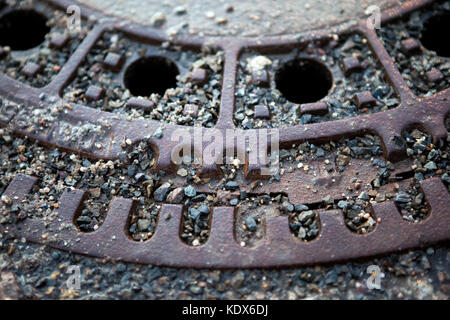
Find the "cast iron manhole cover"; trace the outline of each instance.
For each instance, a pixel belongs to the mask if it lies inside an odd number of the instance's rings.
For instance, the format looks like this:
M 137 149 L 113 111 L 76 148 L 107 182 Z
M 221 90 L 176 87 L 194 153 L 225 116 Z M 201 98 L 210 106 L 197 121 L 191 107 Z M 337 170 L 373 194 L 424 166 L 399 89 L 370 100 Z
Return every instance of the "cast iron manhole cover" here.
M 276 267 L 321 263 L 371 256 L 446 241 L 450 238 L 448 141 L 450 124 L 449 55 L 443 31 L 448 30 L 450 3 L 423 1 L 289 1 L 281 6 L 271 1 L 231 1 L 225 6 L 212 1 L 165 4 L 149 1 L 20 1 L 0 1 L 0 185 L 1 203 L 0 226 L 3 236 L 10 235 L 70 252 L 146 264 L 197 268 Z M 381 29 L 377 24 L 380 11 Z

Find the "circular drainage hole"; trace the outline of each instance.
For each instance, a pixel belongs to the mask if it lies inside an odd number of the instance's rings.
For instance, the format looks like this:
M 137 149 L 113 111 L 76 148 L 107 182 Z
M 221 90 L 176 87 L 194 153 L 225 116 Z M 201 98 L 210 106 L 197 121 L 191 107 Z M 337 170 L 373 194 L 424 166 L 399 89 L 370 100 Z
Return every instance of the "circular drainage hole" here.
M 287 100 L 298 104 L 316 102 L 327 95 L 332 86 L 332 75 L 328 68 L 323 64 L 313 59 L 303 58 L 299 58 L 287 62 L 280 67 L 275 76 L 275 81 L 277 89 L 284 95 Z
M 0 46 L 8 46 L 13 50 L 19 51 L 31 49 L 41 44 L 45 39 L 46 34 L 51 30 L 47 25 L 47 18 L 34 10 L 29 9 L 25 10 L 17 10 L 9 12 L 0 18 Z
M 177 82 L 176 77 L 179 73 L 178 69 L 175 63 L 166 58 L 158 56 L 152 56 L 150 57 L 143 57 L 132 63 L 127 69 L 124 76 L 124 84 L 126 88 L 130 90 L 131 94 L 138 96 L 149 96 L 154 93 L 160 94 L 162 97 L 167 89 L 177 87 Z
M 425 21 L 423 30 L 421 36 L 421 41 L 424 47 L 437 53 L 437 55 L 445 57 L 450 57 L 450 47 L 446 38 L 445 33 L 450 30 L 450 12 L 441 14 L 435 15 L 429 18 Z

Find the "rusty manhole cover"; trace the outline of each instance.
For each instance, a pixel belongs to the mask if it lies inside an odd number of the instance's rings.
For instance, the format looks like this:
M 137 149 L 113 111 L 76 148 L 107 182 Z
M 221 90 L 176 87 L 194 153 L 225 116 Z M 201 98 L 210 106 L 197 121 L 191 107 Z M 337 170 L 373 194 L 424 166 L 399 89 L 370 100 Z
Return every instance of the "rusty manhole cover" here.
M 449 75 L 449 53 L 440 33 L 448 29 L 450 2 L 410 1 L 388 1 L 340 2 L 330 9 L 330 1 L 304 2 L 290 8 L 271 8 L 272 1 L 259 1 L 258 11 L 236 1 L 219 8 L 205 0 L 205 6 L 159 5 L 147 0 L 140 8 L 119 7 L 122 2 L 96 1 L 7 1 L 0 1 L 0 160 L 1 228 L 3 235 L 9 234 L 66 251 L 93 256 L 156 265 L 205 268 L 276 267 L 330 262 L 377 255 L 446 241 L 450 238 L 448 138 L 450 106 Z M 371 27 L 364 10 L 374 4 L 381 10 L 381 30 Z M 213 5 L 216 11 L 203 10 Z M 75 18 L 80 8 L 81 20 Z

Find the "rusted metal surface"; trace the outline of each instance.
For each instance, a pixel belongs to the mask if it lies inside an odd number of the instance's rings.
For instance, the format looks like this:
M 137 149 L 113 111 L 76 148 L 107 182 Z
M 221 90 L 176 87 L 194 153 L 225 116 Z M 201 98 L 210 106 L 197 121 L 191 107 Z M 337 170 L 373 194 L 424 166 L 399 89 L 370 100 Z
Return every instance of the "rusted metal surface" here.
M 163 5 L 157 0 L 141 0 L 139 10 L 135 10 L 133 2 L 125 1 L 118 2 L 113 0 L 77 0 L 89 7 L 126 20 L 145 25 L 152 26 L 153 22 L 152 16 L 157 12 L 163 13 L 167 18 L 160 28 L 165 31 L 172 30 L 181 24 L 188 23 L 189 35 L 222 36 L 227 35 L 235 37 L 252 37 L 266 35 L 282 35 L 298 33 L 315 29 L 319 29 L 325 26 L 345 24 L 350 20 L 358 19 L 364 16 L 364 10 L 371 5 L 377 5 L 383 10 L 399 6 L 407 0 L 349 0 L 337 2 L 332 0 L 321 0 L 311 1 L 305 0 L 274 2 L 270 0 L 261 0 L 247 1 L 229 0 L 223 3 L 212 0 L 197 1 L 193 0 L 173 0 Z M 284 23 L 278 23 L 281 18 Z
M 346 227 L 339 211 L 320 212 L 321 233 L 317 239 L 309 243 L 301 242 L 290 235 L 287 217 L 273 217 L 266 220 L 266 236 L 262 244 L 252 248 L 243 248 L 234 240 L 234 209 L 229 207 L 214 208 L 211 229 L 211 234 L 207 243 L 199 247 L 188 246 L 179 239 L 179 229 L 181 221 L 182 205 L 163 205 L 156 232 L 152 238 L 145 242 L 135 242 L 127 237 L 124 229 L 133 205 L 133 200 L 116 198 L 111 203 L 106 220 L 99 230 L 90 234 L 79 232 L 73 223 L 75 215 L 81 206 L 84 192 L 79 190 L 65 192 L 60 201 L 59 217 L 46 225 L 41 220 L 27 220 L 17 225 L 18 231 L 31 241 L 48 244 L 53 247 L 91 256 L 104 257 L 134 262 L 180 267 L 216 268 L 249 267 L 275 267 L 343 260 L 370 256 L 429 244 L 448 238 L 449 228 L 447 224 L 450 196 L 440 180 L 435 178 L 423 182 L 422 187 L 433 209 L 429 218 L 421 223 L 412 224 L 402 220 L 395 205 L 390 201 L 374 206 L 374 213 L 380 221 L 375 231 L 365 235 L 355 235 Z M 18 202 L 25 195 L 20 190 L 29 189 L 33 178 L 18 176 L 5 193 Z
M 431 207 L 431 215 L 422 222 L 413 224 L 402 220 L 394 203 L 389 201 L 374 205 L 373 212 L 379 223 L 373 232 L 363 235 L 354 234 L 346 227 L 340 211 L 324 211 L 320 213 L 320 233 L 318 238 L 308 243 L 297 241 L 290 232 L 287 217 L 282 216 L 266 219 L 266 238 L 257 247 L 245 248 L 236 243 L 234 231 L 235 213 L 233 207 L 218 207 L 213 210 L 209 240 L 202 246 L 194 247 L 184 244 L 179 238 L 182 213 L 182 206 L 163 204 L 155 234 L 147 242 L 134 242 L 127 236 L 125 229 L 129 215 L 134 208 L 133 200 L 117 198 L 110 203 L 106 220 L 98 230 L 92 233 L 82 233 L 75 227 L 74 218 L 81 207 L 84 197 L 84 190 L 66 191 L 59 201 L 59 219 L 45 223 L 37 219 L 26 219 L 16 225 L 3 227 L 2 232 L 18 234 L 33 242 L 44 243 L 56 248 L 82 254 L 134 262 L 167 266 L 209 268 L 256 267 L 276 267 L 320 263 L 371 256 L 420 246 L 450 239 L 450 197 L 445 186 L 437 177 L 423 181 L 421 186 Z M 128 120 L 123 117 L 76 104 L 58 114 L 50 126 L 44 128 L 29 121 L 31 113 L 38 108 L 47 113 L 55 105 L 64 104 L 60 97 L 63 88 L 67 85 L 90 50 L 105 31 L 113 29 L 130 34 L 143 41 L 163 42 L 165 38 L 164 34 L 149 28 L 110 19 L 100 19 L 50 84 L 40 89 L 27 86 L 0 73 L 0 97 L 22 104 L 21 108 L 0 108 L 0 125 L 9 128 L 19 135 L 26 135 L 41 143 L 99 159 L 121 159 L 125 155 L 121 144 L 127 138 L 134 144 L 151 137 L 150 142 L 158 154 L 155 169 L 174 173 L 177 169 L 171 159 L 171 151 L 178 143 L 171 141 L 171 135 L 176 129 L 191 135 L 189 127 L 165 124 L 164 136 L 159 139 L 151 136 L 162 124 L 155 120 Z M 428 97 L 416 97 L 408 87 L 375 31 L 367 29 L 364 20 L 347 31 L 358 32 L 367 38 L 370 47 L 400 99 L 400 105 L 391 110 L 323 123 L 299 125 L 279 129 L 280 145 L 286 146 L 303 142 L 322 143 L 342 137 L 352 137 L 368 132 L 378 135 L 381 139 L 385 158 L 393 162 L 403 160 L 406 156 L 404 147 L 395 143 L 394 136 L 400 136 L 407 129 L 418 125 L 433 136 L 434 140 L 446 139 L 448 133 L 444 123 L 450 112 L 450 88 Z M 309 41 L 328 37 L 329 30 L 323 29 L 299 40 L 294 36 L 240 39 L 232 37 L 177 39 L 171 40 L 184 47 L 199 48 L 204 43 L 212 43 L 225 52 L 225 61 L 220 112 L 214 129 L 202 128 L 206 131 L 236 129 L 233 119 L 238 59 L 245 50 L 251 49 L 255 52 L 276 52 L 283 48 L 300 47 Z M 311 203 L 317 200 L 303 193 L 301 186 L 308 177 L 300 178 L 287 175 L 277 184 L 267 187 L 282 191 L 295 184 L 288 192 L 290 198 L 300 203 Z M 75 127 L 84 124 L 100 125 L 106 121 L 110 124 L 104 132 L 95 136 L 81 137 L 78 141 L 66 140 L 62 129 L 68 124 Z M 32 177 L 18 175 L 4 193 L 19 204 L 37 181 Z M 429 2 L 416 0 L 407 3 L 383 14 L 383 22 L 402 15 Z M 245 174 L 248 179 L 258 178 L 259 166 L 247 167 Z M 346 176 L 330 191 L 338 196 L 339 188 L 347 184 L 350 177 Z M 64 9 L 71 1 L 52 0 L 47 1 Z M 216 167 L 204 167 L 204 172 L 210 175 L 219 174 Z M 38 97 L 43 93 L 55 99 L 52 105 Z M 225 141 L 224 150 L 238 148 L 233 141 Z M 102 17 L 100 13 L 84 8 L 82 12 L 87 15 L 93 14 Z M 110 57 L 111 63 L 119 69 L 117 57 Z M 371 172 L 367 170 L 366 180 L 370 181 Z M 258 192 L 271 192 L 263 188 Z M 99 142 L 103 148 L 95 147 Z

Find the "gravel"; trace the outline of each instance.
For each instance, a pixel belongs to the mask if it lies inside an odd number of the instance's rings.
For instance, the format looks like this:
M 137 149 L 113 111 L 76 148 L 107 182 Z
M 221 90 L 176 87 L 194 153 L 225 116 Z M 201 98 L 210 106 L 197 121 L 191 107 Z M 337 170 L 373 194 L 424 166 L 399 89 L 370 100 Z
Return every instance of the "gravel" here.
M 438 56 L 435 51 L 431 50 L 427 47 L 423 47 L 412 54 L 403 53 L 400 43 L 404 40 L 412 38 L 419 40 L 423 40 L 424 22 L 431 16 L 450 11 L 449 1 L 435 2 L 431 7 L 416 11 L 409 16 L 403 19 L 378 30 L 378 34 L 381 38 L 389 53 L 395 60 L 396 67 L 399 69 L 408 86 L 417 96 L 428 96 L 436 93 L 448 87 L 450 79 L 450 65 L 447 58 Z M 441 81 L 433 82 L 428 81 L 426 73 L 433 69 L 439 70 L 444 76 Z M 442 30 L 432 30 L 434 34 L 438 33 Z M 443 39 L 446 38 L 442 35 Z
M 0 71 L 9 76 L 19 81 L 34 87 L 44 87 L 52 81 L 76 49 L 92 27 L 92 22 L 83 20 L 81 24 L 81 29 L 79 32 L 75 31 L 68 31 L 66 21 L 66 14 L 61 11 L 56 11 L 41 3 L 44 12 L 52 11 L 52 15 L 50 15 L 46 25 L 50 28 L 50 32 L 46 36 L 44 41 L 36 47 L 30 50 L 33 54 L 21 54 L 21 52 L 11 51 L 9 47 L 4 47 L 0 46 L 0 51 L 5 53 L 0 55 Z M 50 43 L 51 37 L 58 34 L 64 35 L 68 37 L 67 43 L 62 48 L 52 48 Z M 25 65 L 32 63 L 42 66 L 35 76 L 26 76 L 22 71 Z M 14 9 L 26 8 L 28 6 L 22 1 L 15 1 L 13 0 L 9 6 Z M 40 26 L 30 25 L 29 28 L 38 28 Z
M 448 142 L 450 142 L 450 134 L 447 138 L 447 141 L 440 141 L 436 144 L 433 143 L 432 136 L 418 129 L 413 129 L 406 132 L 403 138 L 403 142 L 408 150 L 413 163 L 411 167 L 413 179 L 408 187 L 403 190 L 399 190 L 394 200 L 400 211 L 403 218 L 411 222 L 419 222 L 426 218 L 430 212 L 430 207 L 419 185 L 419 181 L 435 176 L 440 176 L 450 193 L 449 185 L 446 179 L 450 171 Z
M 252 232 L 256 231 L 257 227 L 256 220 L 252 217 L 247 217 L 245 221 L 245 224 L 248 230 Z
M 197 192 L 193 186 L 189 185 L 190 186 L 187 186 L 184 190 L 185 195 L 188 197 L 192 198 L 196 196 L 197 194 Z
M 105 299 L 166 299 L 170 300 L 209 299 L 287 299 L 291 300 L 330 299 L 354 299 L 358 300 L 387 299 L 436 299 L 447 300 L 450 296 L 448 265 L 450 258 L 447 248 L 431 247 L 425 250 L 412 251 L 397 255 L 390 255 L 383 258 L 335 265 L 298 268 L 286 270 L 187 270 L 117 263 L 104 259 L 95 259 L 58 251 L 58 259 L 53 259 L 53 250 L 2 236 L 0 243 L 2 250 L 0 254 L 0 298 L 41 299 L 78 299 L 82 300 Z M 366 282 L 370 274 L 366 272 L 369 265 L 378 265 L 385 275 L 381 282 L 382 290 L 368 290 Z M 80 290 L 68 290 L 66 283 L 69 276 L 66 272 L 72 265 L 79 266 L 82 276 Z
M 184 51 L 168 42 L 158 46 L 146 45 L 133 41 L 121 34 L 106 32 L 89 53 L 84 64 L 78 70 L 77 75 L 73 81 L 64 91 L 63 95 L 66 100 L 78 103 L 102 110 L 124 115 L 129 119 L 145 118 L 158 120 L 168 123 L 190 126 L 199 125 L 211 128 L 216 123 L 220 102 L 220 89 L 222 78 L 223 53 L 206 47 L 200 52 Z M 130 69 L 127 64 L 142 58 L 159 56 L 168 57 L 166 62 L 159 60 L 152 65 L 156 72 L 164 74 L 171 83 L 175 83 L 175 87 L 168 87 L 162 94 L 156 92 L 142 96 L 135 96 L 129 91 L 133 91 L 133 87 L 123 87 L 122 80 Z M 113 71 L 103 65 L 104 57 L 109 53 L 118 54 L 126 60 L 123 68 L 117 71 Z M 98 100 L 88 100 L 85 94 L 89 86 L 95 86 L 105 90 L 104 97 Z M 193 72 L 198 69 L 203 69 L 207 70 L 206 84 L 197 84 L 191 79 Z M 132 97 L 139 98 L 153 106 L 148 109 L 137 107 L 128 103 Z M 166 68 L 167 63 L 175 63 L 180 74 L 172 79 L 171 70 Z M 196 105 L 199 110 L 195 113 L 182 112 L 187 104 Z M 135 75 L 137 80 L 133 86 L 137 86 L 144 80 Z M 158 138 L 162 138 L 163 133 L 160 128 L 155 134 Z M 154 81 L 153 85 L 158 86 L 160 82 Z M 121 75 L 121 70 L 125 70 L 125 75 Z
M 268 55 L 263 57 L 272 63 L 266 63 L 263 68 L 269 77 L 268 87 L 254 84 L 251 64 L 255 57 L 251 52 L 243 54 L 239 63 L 239 69 L 236 93 L 236 108 L 234 116 L 234 122 L 240 129 L 286 127 L 300 124 L 315 123 L 352 117 L 363 114 L 385 111 L 398 105 L 398 100 L 392 88 L 387 82 L 371 53 L 366 39 L 356 34 L 351 36 L 333 37 L 326 41 L 314 42 L 303 48 L 295 50 L 289 54 L 283 55 Z M 300 72 L 290 75 L 282 75 L 283 66 L 305 56 L 309 59 L 314 59 L 331 71 L 334 81 L 333 89 L 327 94 L 326 88 L 323 95 L 312 101 L 305 102 L 325 101 L 328 106 L 328 111 L 323 115 L 299 114 L 299 104 L 289 101 L 282 93 L 283 89 L 277 85 L 276 79 L 285 77 L 285 81 L 305 84 L 312 80 L 310 72 Z M 340 64 L 346 57 L 358 57 L 360 63 L 366 67 L 362 70 L 344 77 Z M 352 98 L 355 94 L 363 91 L 370 91 L 377 101 L 374 107 L 357 108 Z M 263 105 L 269 108 L 271 117 L 267 118 L 255 118 L 254 109 L 255 105 Z M 325 76 L 319 76 L 316 87 L 327 87 Z M 317 149 L 318 157 L 324 157 L 323 150 Z

